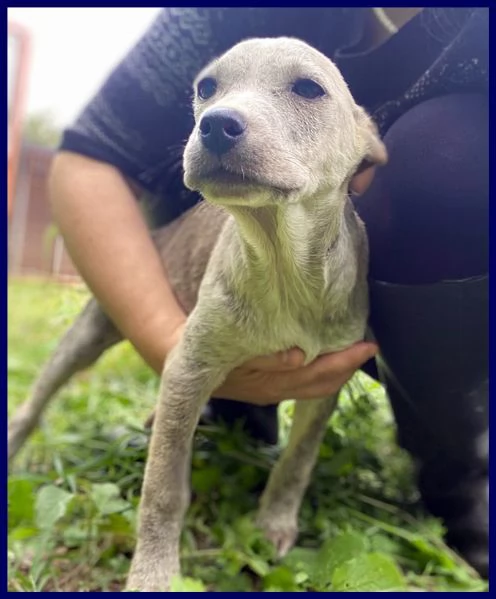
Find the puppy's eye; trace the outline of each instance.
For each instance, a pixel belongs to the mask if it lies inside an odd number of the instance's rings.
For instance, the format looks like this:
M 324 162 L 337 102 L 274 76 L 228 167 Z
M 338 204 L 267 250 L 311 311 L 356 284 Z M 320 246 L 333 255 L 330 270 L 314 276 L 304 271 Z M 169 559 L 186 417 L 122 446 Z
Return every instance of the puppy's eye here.
M 210 77 L 206 77 L 208 78 L 203 79 L 198 83 L 197 87 L 197 91 L 198 95 L 201 99 L 206 100 L 212 97 L 215 93 L 217 89 L 217 83 L 215 79 Z
M 293 85 L 291 91 L 297 95 L 309 99 L 314 99 L 325 95 L 325 91 L 319 84 L 314 81 L 310 79 L 298 79 Z

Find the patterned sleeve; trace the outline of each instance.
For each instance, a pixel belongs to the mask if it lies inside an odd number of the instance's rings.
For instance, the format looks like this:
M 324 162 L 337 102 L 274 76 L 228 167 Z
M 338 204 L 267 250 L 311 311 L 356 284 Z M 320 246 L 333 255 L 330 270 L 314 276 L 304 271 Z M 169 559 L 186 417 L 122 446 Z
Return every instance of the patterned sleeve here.
M 174 179 L 176 188 L 181 177 L 181 151 L 193 125 L 191 105 L 191 84 L 198 71 L 213 58 L 244 38 L 265 35 L 297 35 L 317 44 L 329 38 L 329 20 L 320 13 L 328 9 L 250 8 L 164 8 L 148 30 L 112 73 L 72 126 L 65 130 L 60 148 L 112 164 L 150 193 L 164 195 Z M 334 31 L 343 31 L 337 18 Z

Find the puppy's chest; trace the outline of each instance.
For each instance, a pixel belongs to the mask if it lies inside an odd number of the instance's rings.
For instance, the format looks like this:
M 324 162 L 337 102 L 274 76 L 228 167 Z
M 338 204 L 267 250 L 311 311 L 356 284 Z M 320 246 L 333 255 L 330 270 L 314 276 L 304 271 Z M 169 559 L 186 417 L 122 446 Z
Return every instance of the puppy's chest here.
M 253 350 L 253 356 L 276 352 L 294 347 L 298 347 L 304 351 L 307 363 L 324 352 L 342 350 L 364 337 L 367 315 L 367 300 L 359 286 L 353 285 L 348 289 L 340 289 L 338 284 L 322 290 L 299 288 L 297 280 L 288 288 L 278 286 L 274 279 L 271 284 L 266 284 L 264 289 L 257 289 L 256 284 L 252 286 L 248 301 L 241 311 L 246 317 L 240 328 L 244 335 L 245 344 L 248 351 Z

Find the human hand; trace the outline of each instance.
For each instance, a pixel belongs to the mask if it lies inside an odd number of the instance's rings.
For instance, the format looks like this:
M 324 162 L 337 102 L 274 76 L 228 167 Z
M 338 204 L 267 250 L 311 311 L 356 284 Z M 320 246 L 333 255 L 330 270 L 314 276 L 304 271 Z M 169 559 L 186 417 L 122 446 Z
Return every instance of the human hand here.
M 365 163 L 359 168 L 357 172 L 352 179 L 350 185 L 350 191 L 356 195 L 362 195 L 368 188 L 372 182 L 375 174 L 376 167 L 369 163 Z
M 303 400 L 327 397 L 337 392 L 353 375 L 357 369 L 377 353 L 379 347 L 369 342 L 360 342 L 345 350 L 320 356 L 308 365 L 304 365 L 304 353 L 297 348 L 271 355 L 255 358 L 235 369 L 230 373 L 221 387 L 215 392 L 214 396 L 226 399 L 236 400 L 262 406 L 276 404 L 287 399 Z M 147 420 L 145 426 L 149 428 L 153 424 L 154 413 Z
M 221 387 L 215 392 L 215 396 L 242 401 L 258 405 L 270 405 L 289 399 L 301 400 L 322 398 L 336 393 L 352 376 L 359 367 L 375 355 L 379 349 L 374 343 L 360 342 L 345 350 L 320 356 L 308 365 L 304 365 L 304 353 L 297 348 L 271 355 L 256 358 L 235 369 L 230 373 Z
M 271 355 L 258 357 L 251 360 L 231 371 L 220 388 L 216 390 L 213 396 L 261 405 L 267 405 L 277 403 L 286 399 L 295 399 L 300 400 L 318 398 L 331 395 L 339 390 L 351 377 L 358 368 L 377 353 L 378 349 L 374 343 L 360 342 L 343 351 L 321 355 L 309 364 L 304 365 L 304 352 L 297 348 Z M 168 345 L 170 349 L 180 340 L 185 324 L 176 329 L 173 335 L 169 338 Z

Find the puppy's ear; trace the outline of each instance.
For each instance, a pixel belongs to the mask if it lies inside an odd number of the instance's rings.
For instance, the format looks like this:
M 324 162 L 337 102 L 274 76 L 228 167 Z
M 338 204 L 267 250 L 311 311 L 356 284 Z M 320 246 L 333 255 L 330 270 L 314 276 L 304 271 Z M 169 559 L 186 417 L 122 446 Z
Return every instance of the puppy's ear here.
M 359 172 L 372 165 L 383 165 L 387 163 L 388 157 L 386 148 L 379 135 L 378 130 L 375 124 L 363 108 L 357 106 L 355 112 L 357 120 L 359 135 L 361 135 L 365 143 L 366 153 L 362 163 L 359 168 Z

